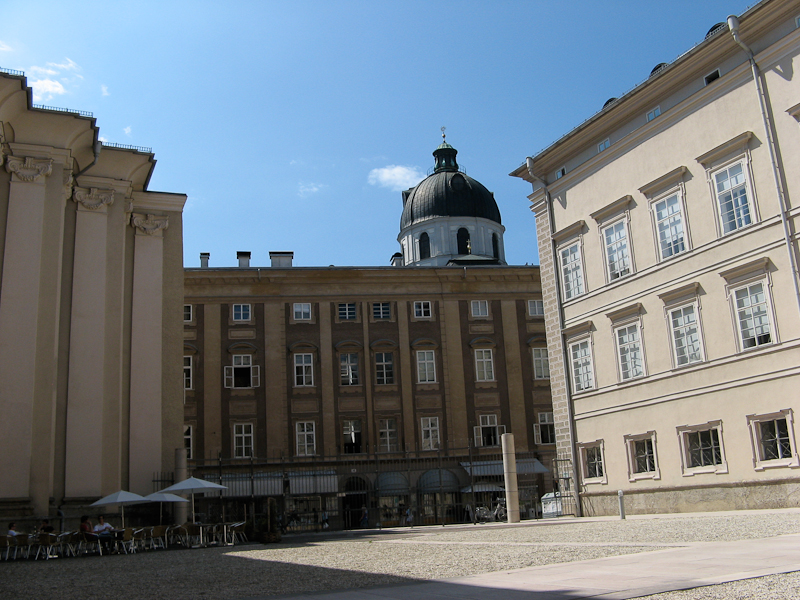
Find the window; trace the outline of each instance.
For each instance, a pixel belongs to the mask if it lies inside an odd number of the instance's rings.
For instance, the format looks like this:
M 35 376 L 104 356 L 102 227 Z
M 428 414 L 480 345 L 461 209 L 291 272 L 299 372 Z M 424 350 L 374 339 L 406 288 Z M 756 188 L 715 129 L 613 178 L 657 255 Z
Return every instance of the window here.
M 597 149 L 598 153 L 599 153 L 610 147 L 610 142 L 609 138 L 606 138 L 606 139 L 599 143 L 597 147 Z
M 690 476 L 701 473 L 727 473 L 727 466 L 722 444 L 721 425 L 720 420 L 693 427 L 686 426 L 677 428 L 682 456 L 683 476 Z
M 358 353 L 342 353 L 340 356 L 340 384 L 344 386 L 352 386 L 359 385 Z
M 439 421 L 438 417 L 422 417 L 421 420 L 422 446 L 422 450 L 435 450 L 439 448 Z
M 233 321 L 250 321 L 251 317 L 251 304 L 233 304 Z
M 591 442 L 577 444 L 580 460 L 580 464 L 583 483 L 588 484 L 608 483 L 604 463 L 604 446 L 603 439 Z
M 432 350 L 418 350 L 416 353 L 417 361 L 418 383 L 436 383 L 435 360 L 435 352 Z
M 720 73 L 718 69 L 712 72 L 704 77 L 704 81 L 705 85 L 708 85 L 719 78 L 720 77 Z
M 472 317 L 488 317 L 489 313 L 488 304 L 488 300 L 471 300 L 471 313 Z
M 378 302 L 372 304 L 373 314 L 373 318 L 376 320 L 387 320 L 391 318 L 391 302 Z
M 192 369 L 192 356 L 184 356 L 183 359 L 184 390 L 193 390 Z
M 718 207 L 721 229 L 723 235 L 737 230 L 751 224 L 752 220 L 748 192 L 748 185 L 744 162 L 740 161 L 713 174 L 713 180 Z
M 475 351 L 476 378 L 477 381 L 495 381 L 494 375 L 492 349 L 476 349 Z
M 314 386 L 313 375 L 313 354 L 307 353 L 296 353 L 294 356 L 295 382 L 295 387 L 303 387 Z
M 544 314 L 543 300 L 528 300 L 528 312 L 529 316 L 543 316 Z
M 295 321 L 306 320 L 311 320 L 311 303 L 294 303 L 293 309 Z
M 251 423 L 238 423 L 234 425 L 234 458 L 248 458 L 253 456 L 253 427 Z
M 430 258 L 430 242 L 429 237 L 427 233 L 423 232 L 419 238 L 419 246 L 420 260 Z
M 385 419 L 379 419 L 379 452 L 396 452 L 398 449 L 398 438 L 397 423 L 394 418 L 389 418 Z
M 343 420 L 343 453 L 347 454 L 362 453 L 362 443 L 361 420 Z
M 394 384 L 393 367 L 393 352 L 375 352 L 376 382 L 377 385 L 387 385 Z
M 653 204 L 654 215 L 655 219 L 661 260 L 667 259 L 686 250 L 682 205 L 679 195 L 675 193 Z
M 764 282 L 760 281 L 734 290 L 734 296 L 736 307 L 736 317 L 742 350 L 772 343 L 771 328 L 767 297 Z
M 639 325 L 637 322 L 615 329 L 615 335 L 618 353 L 620 373 L 620 377 L 622 381 L 636 378 L 644 375 L 644 364 Z
M 315 421 L 302 421 L 296 423 L 296 452 L 297 456 L 311 456 L 316 454 L 315 445 Z
M 493 255 L 492 253 L 493 258 L 498 259 L 500 258 L 499 247 L 499 238 L 497 234 L 493 232 L 492 237 L 492 249 Z
M 669 310 L 669 318 L 672 335 L 675 365 L 680 366 L 701 362 L 703 358 L 701 342 L 697 317 L 697 309 L 695 303 Z
M 338 316 L 339 320 L 356 320 L 356 303 L 338 303 Z
M 424 318 L 431 318 L 432 314 L 430 301 L 414 301 L 414 310 L 415 318 L 421 319 Z
M 538 412 L 538 423 L 534 425 L 534 440 L 537 445 L 548 444 L 555 444 L 556 442 L 554 420 L 552 412 Z
M 660 479 L 660 472 L 657 459 L 655 433 L 653 430 L 644 434 L 636 435 L 628 435 L 624 436 L 627 449 L 629 476 L 629 481 L 634 481 L 638 479 Z
M 661 115 L 661 111 L 660 106 L 656 106 L 655 108 L 648 112 L 646 116 L 647 122 L 649 122 L 653 120 L 657 117 Z
M 505 431 L 505 426 L 498 426 L 497 421 L 497 415 L 491 414 L 489 415 L 480 415 L 479 420 L 480 424 L 474 428 L 474 439 L 476 447 L 488 447 L 500 445 L 500 437 Z
M 585 293 L 582 271 L 582 261 L 578 242 L 560 250 L 560 256 L 563 279 L 564 293 L 565 301 Z
M 625 221 L 621 220 L 603 229 L 603 235 L 606 253 L 606 262 L 608 273 L 608 280 L 612 282 L 631 273 L 630 255 L 629 252 L 627 227 Z
M 470 236 L 469 231 L 465 228 L 460 228 L 457 232 L 457 251 L 459 255 L 471 254 L 471 247 Z
M 557 180 L 565 176 L 566 174 L 566 167 L 562 167 L 556 171 L 555 175 L 555 179 Z
M 594 388 L 593 370 L 592 359 L 590 348 L 590 341 L 588 339 L 574 343 L 570 345 L 570 352 L 573 384 L 575 393 L 589 390 Z
M 791 409 L 785 409 L 774 413 L 763 415 L 749 415 L 747 418 L 752 437 L 754 453 L 754 465 L 756 470 L 777 467 L 800 467 L 800 461 L 797 454 L 793 420 L 793 414 Z
M 183 304 L 183 322 L 191 322 L 193 319 L 193 308 L 191 304 Z
M 226 388 L 252 388 L 259 387 L 260 383 L 260 373 L 259 366 L 252 364 L 252 355 L 232 355 L 233 365 L 224 367 L 225 371 L 224 375 Z
M 193 459 L 193 429 L 192 425 L 184 425 L 184 445 L 186 452 L 186 458 L 189 460 Z
M 550 379 L 549 360 L 548 352 L 547 348 L 532 348 L 533 354 L 534 379 Z

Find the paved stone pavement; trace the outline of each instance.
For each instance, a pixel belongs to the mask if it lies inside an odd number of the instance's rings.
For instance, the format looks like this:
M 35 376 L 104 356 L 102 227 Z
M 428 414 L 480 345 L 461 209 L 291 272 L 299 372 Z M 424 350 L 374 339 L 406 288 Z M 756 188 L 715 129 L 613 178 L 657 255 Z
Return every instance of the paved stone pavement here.
M 450 579 L 402 585 L 290 596 L 271 596 L 269 600 L 296 598 L 322 600 L 451 600 L 456 598 L 466 600 L 567 600 L 581 599 L 622 600 L 647 595 L 800 570 L 800 533 L 762 539 L 727 542 L 689 543 L 682 547 L 627 555 L 483 574 Z

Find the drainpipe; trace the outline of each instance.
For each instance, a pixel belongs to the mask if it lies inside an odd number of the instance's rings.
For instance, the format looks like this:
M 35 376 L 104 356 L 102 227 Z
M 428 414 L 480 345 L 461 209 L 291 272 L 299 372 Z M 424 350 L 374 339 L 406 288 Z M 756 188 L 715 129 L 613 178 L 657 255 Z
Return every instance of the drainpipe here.
M 774 180 L 780 208 L 780 214 L 784 232 L 784 239 L 789 257 L 798 308 L 800 311 L 800 284 L 798 280 L 798 270 L 796 258 L 792 245 L 791 235 L 787 215 L 787 211 L 784 192 L 780 177 L 775 141 L 772 133 L 773 129 L 761 82 L 759 69 L 752 51 L 739 36 L 739 19 L 734 15 L 727 17 L 727 22 L 731 35 L 736 42 L 747 54 L 751 67 L 759 103 L 769 151 Z
M 89 169 L 96 164 L 99 157 L 100 152 L 102 148 L 102 144 L 99 140 L 94 142 L 93 148 L 94 156 L 93 161 L 84 168 L 74 175 L 73 179 L 75 180 Z
M 565 387 L 568 415 L 568 423 L 572 464 L 572 479 L 577 516 L 582 517 L 582 509 L 579 492 L 578 463 L 578 456 L 576 448 L 574 417 L 569 377 L 569 357 L 567 347 L 562 337 L 562 351 L 564 363 L 565 381 Z M 526 157 L 527 170 L 530 177 L 541 185 L 545 193 L 545 198 L 548 214 L 551 237 L 555 232 L 555 224 L 550 193 L 545 181 L 535 175 L 534 170 L 533 157 Z M 559 333 L 560 337 L 564 327 L 564 321 L 561 298 L 561 286 L 559 276 L 558 260 L 556 242 L 552 239 L 553 266 L 556 288 L 558 312 L 557 310 Z

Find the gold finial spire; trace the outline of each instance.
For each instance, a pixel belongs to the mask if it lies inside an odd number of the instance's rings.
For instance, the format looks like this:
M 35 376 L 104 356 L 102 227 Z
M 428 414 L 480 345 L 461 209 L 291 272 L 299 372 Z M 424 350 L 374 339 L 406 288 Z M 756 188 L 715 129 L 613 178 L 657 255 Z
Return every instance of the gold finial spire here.
M 444 126 L 441 127 L 443 142 L 447 141 L 446 140 L 446 135 L 445 133 L 446 127 Z

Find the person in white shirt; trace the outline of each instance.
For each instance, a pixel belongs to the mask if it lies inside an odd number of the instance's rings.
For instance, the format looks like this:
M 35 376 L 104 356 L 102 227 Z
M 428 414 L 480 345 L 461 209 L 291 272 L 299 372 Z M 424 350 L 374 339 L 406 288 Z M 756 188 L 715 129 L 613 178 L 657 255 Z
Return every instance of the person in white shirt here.
M 110 532 L 114 529 L 112 525 L 104 521 L 104 518 L 101 514 L 98 518 L 98 523 L 94 527 L 94 532 L 98 534 L 104 533 L 106 532 Z
M 12 537 L 19 535 L 15 528 L 17 527 L 16 526 L 14 522 L 10 522 L 8 526 L 8 531 L 7 536 Z

